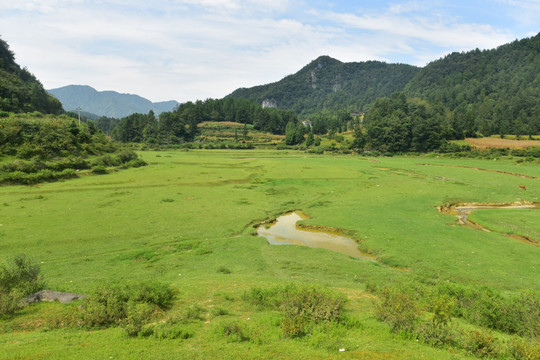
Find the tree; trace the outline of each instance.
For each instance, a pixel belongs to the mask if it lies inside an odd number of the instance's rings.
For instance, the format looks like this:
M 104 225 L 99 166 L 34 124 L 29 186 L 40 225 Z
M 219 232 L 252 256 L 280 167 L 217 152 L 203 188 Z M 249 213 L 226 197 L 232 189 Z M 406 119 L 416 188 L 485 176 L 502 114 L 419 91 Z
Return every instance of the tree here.
M 363 131 L 361 127 L 357 125 L 354 129 L 354 139 L 352 144 L 351 147 L 352 148 L 358 151 L 363 151 L 365 147 L 367 140 L 366 141 L 366 136 Z
M 305 145 L 307 146 L 305 147 L 311 147 L 314 143 L 314 136 L 313 129 L 310 129 L 310 130 L 306 139 Z
M 295 140 L 296 127 L 295 123 L 291 121 L 289 121 L 286 126 L 285 135 L 285 141 L 286 145 L 294 145 L 296 138 Z

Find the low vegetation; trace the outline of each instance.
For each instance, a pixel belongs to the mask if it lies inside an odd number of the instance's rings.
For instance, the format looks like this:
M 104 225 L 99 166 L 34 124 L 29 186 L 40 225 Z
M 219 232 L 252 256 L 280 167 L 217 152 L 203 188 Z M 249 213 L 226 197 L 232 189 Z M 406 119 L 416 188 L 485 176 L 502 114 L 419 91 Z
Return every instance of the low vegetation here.
M 457 226 L 455 216 L 438 213 L 436 206 L 453 203 L 535 201 L 540 195 L 535 185 L 540 172 L 535 162 L 517 163 L 508 156 L 494 159 L 425 156 L 363 157 L 356 155 L 321 155 L 292 150 L 194 150 L 184 151 L 163 150 L 141 152 L 150 165 L 101 176 L 85 176 L 69 182 L 43 183 L 39 187 L 1 186 L 0 233 L 6 270 L 16 268 L 12 260 L 22 248 L 50 289 L 87 295 L 71 304 L 37 303 L 21 309 L 19 300 L 2 303 L 9 309 L 0 322 L 0 338 L 7 353 L 29 357 L 100 357 L 128 358 L 140 353 L 147 357 L 188 358 L 195 356 L 264 358 L 283 355 L 296 358 L 363 357 L 427 358 L 448 359 L 470 357 L 528 359 L 538 358 L 539 284 L 535 271 L 539 248 L 504 236 Z M 345 229 L 357 239 L 361 250 L 371 253 L 378 262 L 358 259 L 325 250 L 290 246 L 269 246 L 263 238 L 254 237 L 251 225 L 293 209 L 301 209 L 311 216 L 304 225 Z M 526 221 L 509 209 L 493 215 L 493 219 L 505 219 L 535 237 L 537 210 L 516 210 Z M 491 216 L 478 212 L 478 222 L 489 227 Z
M 0 318 L 4 315 L 9 315 L 13 314 L 18 310 L 22 308 L 24 302 L 24 298 L 29 295 L 40 290 L 44 289 L 46 284 L 40 271 L 40 266 L 34 262 L 25 255 L 21 254 L 16 256 L 0 266 Z
M 81 170 L 90 170 L 97 175 L 107 173 L 109 169 L 113 169 L 143 166 L 147 164 L 131 150 L 122 149 L 119 145 L 112 142 L 99 130 L 91 123 L 77 124 L 74 119 L 63 116 L 45 116 L 38 113 L 22 115 L 11 115 L 0 119 L 0 157 L 0 184 L 33 184 L 37 183 L 77 177 Z

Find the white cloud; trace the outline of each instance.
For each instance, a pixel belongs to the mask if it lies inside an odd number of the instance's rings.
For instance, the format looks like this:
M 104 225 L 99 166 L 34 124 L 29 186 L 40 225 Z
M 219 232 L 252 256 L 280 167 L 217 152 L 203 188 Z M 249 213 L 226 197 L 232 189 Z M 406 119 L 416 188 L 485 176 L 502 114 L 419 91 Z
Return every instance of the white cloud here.
M 276 81 L 296 71 L 320 55 L 329 55 L 343 61 L 383 60 L 390 62 L 403 62 L 423 65 L 447 52 L 478 48 L 492 48 L 514 39 L 510 32 L 494 25 L 465 22 L 436 10 L 438 2 L 412 1 L 394 4 L 384 9 L 373 9 L 366 14 L 340 12 L 339 2 L 329 11 L 311 9 L 306 2 L 291 0 L 162 0 L 151 2 L 140 0 L 111 0 L 107 1 L 79 0 L 28 0 L 22 1 L 0 0 L 0 34 L 10 45 L 21 65 L 26 66 L 49 88 L 72 84 L 88 84 L 98 89 L 135 93 L 155 101 L 174 98 L 181 101 L 224 96 L 236 89 Z

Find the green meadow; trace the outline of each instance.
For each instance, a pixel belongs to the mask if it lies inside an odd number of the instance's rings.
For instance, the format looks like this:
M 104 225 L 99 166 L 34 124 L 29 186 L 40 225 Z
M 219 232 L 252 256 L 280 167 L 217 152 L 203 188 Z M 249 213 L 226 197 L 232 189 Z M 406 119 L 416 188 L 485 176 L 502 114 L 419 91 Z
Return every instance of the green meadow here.
M 347 358 L 370 359 L 465 359 L 480 355 L 471 348 L 447 345 L 437 347 L 392 331 L 386 323 L 377 319 L 376 308 L 381 288 L 406 288 L 414 294 L 416 287 L 425 293 L 449 283 L 469 289 L 488 288 L 502 296 L 514 297 L 526 291 L 540 292 L 540 247 L 507 238 L 497 231 L 539 237 L 540 212 L 533 210 L 485 210 L 474 212 L 470 218 L 497 232 L 485 232 L 458 226 L 455 216 L 439 213 L 436 206 L 460 203 L 540 202 L 540 167 L 537 162 L 439 158 L 435 156 L 366 158 L 356 155 L 317 155 L 294 151 L 250 150 L 194 150 L 186 151 L 143 151 L 138 153 L 150 165 L 102 175 L 89 175 L 66 181 L 27 186 L 0 186 L 0 254 L 5 259 L 24 253 L 40 265 L 49 290 L 88 294 L 102 281 L 130 282 L 156 280 L 170 285 L 177 294 L 172 306 L 154 319 L 157 324 L 172 318 L 180 318 L 185 338 L 128 337 L 121 327 L 90 328 L 60 324 L 80 304 L 36 303 L 0 320 L 0 359 L 134 359 L 276 358 L 305 359 Z M 245 299 L 253 289 L 273 289 L 291 284 L 297 286 L 316 286 L 345 296 L 346 322 L 313 324 L 305 336 L 291 337 L 283 334 L 283 312 L 261 307 Z M 337 229 L 358 241 L 361 250 L 373 255 L 377 261 L 362 260 L 325 250 L 294 246 L 270 246 L 264 238 L 255 236 L 255 225 L 297 208 L 309 216 L 302 224 Z M 480 329 L 479 325 L 455 316 L 451 322 L 465 329 Z M 488 331 L 502 343 L 511 339 L 511 335 L 497 330 Z

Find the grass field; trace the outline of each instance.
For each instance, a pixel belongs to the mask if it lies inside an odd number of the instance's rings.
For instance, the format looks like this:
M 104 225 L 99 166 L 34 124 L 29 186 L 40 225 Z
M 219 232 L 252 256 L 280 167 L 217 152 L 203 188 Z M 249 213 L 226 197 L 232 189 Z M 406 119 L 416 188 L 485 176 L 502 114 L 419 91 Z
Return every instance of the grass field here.
M 460 359 L 472 356 L 464 350 L 439 349 L 392 334 L 385 323 L 377 321 L 373 311 L 375 295 L 366 290 L 366 286 L 398 286 L 411 283 L 434 284 L 448 282 L 478 287 L 487 286 L 508 295 L 517 294 L 526 289 L 540 291 L 540 248 L 509 239 L 500 234 L 483 232 L 457 226 L 455 216 L 438 213 L 435 206 L 463 202 L 493 202 L 540 201 L 540 167 L 534 163 L 424 157 L 365 158 L 357 156 L 308 155 L 302 152 L 266 151 L 195 150 L 140 153 L 149 166 L 101 176 L 88 176 L 64 182 L 0 188 L 0 253 L 4 259 L 23 252 L 39 262 L 50 289 L 87 294 L 101 280 L 129 281 L 156 279 L 172 285 L 179 295 L 167 317 L 197 308 L 201 315 L 185 325 L 194 335 L 184 340 L 127 337 L 119 327 L 95 330 L 56 327 L 50 323 L 73 305 L 49 304 L 32 305 L 15 316 L 0 320 L 0 359 L 131 358 L 175 359 L 214 358 L 259 358 Z M 266 288 L 291 283 L 316 284 L 347 295 L 346 311 L 358 326 L 316 325 L 307 337 L 296 339 L 281 336 L 278 311 L 263 311 L 243 300 L 243 294 L 255 287 Z M 344 229 L 359 241 L 361 250 L 376 255 L 377 263 L 319 249 L 290 246 L 269 246 L 263 238 L 254 236 L 254 225 L 296 208 L 311 216 L 304 224 Z M 533 236 L 537 236 L 540 212 L 517 213 L 506 210 L 502 212 L 475 212 L 479 222 L 502 224 L 502 219 Z M 247 332 L 249 341 L 233 341 L 220 331 L 232 322 Z

